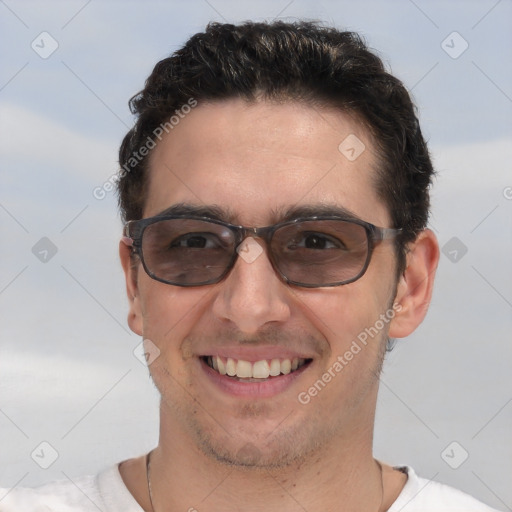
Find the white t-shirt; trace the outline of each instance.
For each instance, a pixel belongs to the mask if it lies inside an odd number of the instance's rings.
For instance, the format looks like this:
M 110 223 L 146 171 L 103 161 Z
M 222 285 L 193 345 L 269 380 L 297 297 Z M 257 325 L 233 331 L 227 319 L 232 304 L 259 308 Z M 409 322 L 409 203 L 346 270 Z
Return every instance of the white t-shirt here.
M 71 480 L 59 480 L 34 488 L 0 489 L 0 512 L 144 512 L 125 486 L 116 463 L 96 476 L 86 476 Z M 388 512 L 498 512 L 455 488 L 418 477 L 412 468 L 408 467 L 399 468 L 408 474 L 408 479 L 401 493 Z

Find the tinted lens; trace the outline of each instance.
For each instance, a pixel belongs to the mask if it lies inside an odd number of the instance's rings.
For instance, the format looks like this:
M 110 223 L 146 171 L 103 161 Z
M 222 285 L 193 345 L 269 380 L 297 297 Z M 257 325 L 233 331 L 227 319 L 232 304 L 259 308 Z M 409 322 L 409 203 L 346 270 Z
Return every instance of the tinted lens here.
M 218 279 L 225 271 L 233 257 L 234 251 L 234 235 L 229 229 L 216 223 L 191 219 L 173 219 L 159 221 L 149 225 L 143 230 L 142 243 L 143 262 L 149 274 L 161 280 L 178 285 L 193 285 L 208 284 Z
M 304 221 L 284 226 L 275 231 L 272 241 L 272 250 L 276 266 L 279 270 L 288 280 L 298 284 L 319 286 L 337 284 L 350 281 L 357 277 L 366 268 L 369 250 L 368 236 L 365 228 L 359 224 L 337 220 L 318 220 L 316 221 Z

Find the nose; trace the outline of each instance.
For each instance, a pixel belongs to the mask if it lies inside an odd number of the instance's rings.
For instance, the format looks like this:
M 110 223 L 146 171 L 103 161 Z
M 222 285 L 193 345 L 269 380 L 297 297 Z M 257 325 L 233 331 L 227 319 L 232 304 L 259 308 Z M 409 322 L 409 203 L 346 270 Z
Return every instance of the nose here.
M 238 258 L 231 272 L 219 285 L 219 292 L 214 300 L 213 313 L 221 321 L 233 323 L 239 331 L 249 334 L 254 334 L 267 324 L 275 322 L 284 322 L 290 317 L 289 292 L 286 285 L 277 275 L 261 244 L 252 237 L 247 237 L 237 249 Z

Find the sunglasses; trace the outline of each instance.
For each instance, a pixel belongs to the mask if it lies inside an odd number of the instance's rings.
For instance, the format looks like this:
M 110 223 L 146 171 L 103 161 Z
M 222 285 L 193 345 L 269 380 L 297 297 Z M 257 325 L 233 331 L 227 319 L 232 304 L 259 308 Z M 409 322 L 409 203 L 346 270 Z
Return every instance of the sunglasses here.
M 309 288 L 338 286 L 353 282 L 363 276 L 369 264 L 373 250 L 382 240 L 393 239 L 400 233 L 400 229 L 378 227 L 358 219 L 351 219 L 335 216 L 319 216 L 300 218 L 265 227 L 253 228 L 235 225 L 207 217 L 165 215 L 128 222 L 125 226 L 123 240 L 138 255 L 147 274 L 157 281 L 182 287 L 201 286 L 217 283 L 226 277 L 235 264 L 242 243 L 247 237 L 260 238 L 266 242 L 267 255 L 274 269 L 283 281 L 296 286 Z

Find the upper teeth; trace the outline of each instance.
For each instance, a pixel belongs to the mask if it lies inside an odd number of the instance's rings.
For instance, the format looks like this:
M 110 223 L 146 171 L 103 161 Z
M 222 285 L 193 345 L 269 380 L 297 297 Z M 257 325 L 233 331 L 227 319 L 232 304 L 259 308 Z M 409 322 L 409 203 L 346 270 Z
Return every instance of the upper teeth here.
M 245 360 L 236 360 L 231 358 L 223 359 L 218 356 L 212 356 L 207 358 L 209 365 L 216 370 L 222 375 L 236 376 L 240 378 L 254 378 L 265 379 L 271 376 L 277 376 L 281 374 L 288 374 L 304 364 L 306 360 L 297 358 L 280 360 L 281 359 L 264 360 L 260 360 L 253 363 Z

